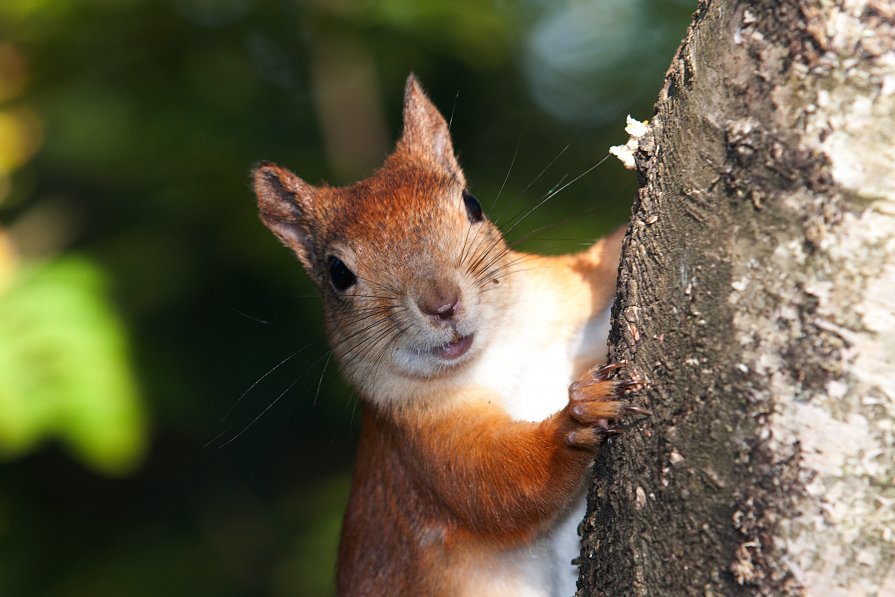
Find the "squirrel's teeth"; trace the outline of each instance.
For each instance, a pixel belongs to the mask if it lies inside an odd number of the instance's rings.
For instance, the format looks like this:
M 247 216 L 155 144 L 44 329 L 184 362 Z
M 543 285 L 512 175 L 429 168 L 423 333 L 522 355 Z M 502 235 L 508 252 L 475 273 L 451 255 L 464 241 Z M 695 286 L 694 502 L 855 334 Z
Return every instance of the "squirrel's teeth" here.
M 473 334 L 464 336 L 460 336 L 448 343 L 434 348 L 432 352 L 437 356 L 447 360 L 452 360 L 458 358 L 467 352 L 473 341 Z

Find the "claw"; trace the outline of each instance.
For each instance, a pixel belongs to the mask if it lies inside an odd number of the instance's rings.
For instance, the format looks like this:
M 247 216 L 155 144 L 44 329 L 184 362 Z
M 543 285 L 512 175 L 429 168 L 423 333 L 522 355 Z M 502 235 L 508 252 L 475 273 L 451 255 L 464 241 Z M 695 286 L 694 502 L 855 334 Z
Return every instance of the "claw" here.
M 648 410 L 639 407 L 631 406 L 626 406 L 625 409 L 626 412 L 638 414 L 651 416 L 652 412 Z
M 628 380 L 624 381 L 616 382 L 616 387 L 622 391 L 633 390 L 639 389 L 644 385 L 642 381 L 636 380 Z
M 607 379 L 607 374 L 612 371 L 618 369 L 625 367 L 627 365 L 626 361 L 621 361 L 609 363 L 597 369 L 593 370 L 592 377 L 596 380 L 603 380 Z
M 615 428 L 598 428 L 597 431 L 599 434 L 605 437 L 612 437 L 620 435 L 624 433 L 623 429 Z

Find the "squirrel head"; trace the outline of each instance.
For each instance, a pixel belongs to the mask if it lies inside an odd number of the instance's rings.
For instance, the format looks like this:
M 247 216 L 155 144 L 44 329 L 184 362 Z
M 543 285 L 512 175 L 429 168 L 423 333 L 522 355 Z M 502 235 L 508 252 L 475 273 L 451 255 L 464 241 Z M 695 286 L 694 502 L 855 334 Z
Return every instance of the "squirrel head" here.
M 427 97 L 412 74 L 405 87 L 402 136 L 382 167 L 368 178 L 347 187 L 312 186 L 289 171 L 271 163 L 262 163 L 254 170 L 254 186 L 263 223 L 292 251 L 321 290 L 329 337 L 345 375 L 368 395 L 376 395 L 376 385 L 395 377 L 426 381 L 447 376 L 475 358 L 497 332 L 502 314 L 508 308 L 510 255 L 500 232 L 483 213 L 479 201 L 468 192 L 465 177 L 455 157 L 447 123 Z

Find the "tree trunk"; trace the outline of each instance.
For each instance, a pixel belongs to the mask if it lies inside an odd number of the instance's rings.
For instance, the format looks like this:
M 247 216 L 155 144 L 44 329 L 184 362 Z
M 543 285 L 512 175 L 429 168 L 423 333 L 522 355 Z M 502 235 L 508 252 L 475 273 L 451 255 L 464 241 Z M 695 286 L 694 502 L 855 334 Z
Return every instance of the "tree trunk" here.
M 649 384 L 632 401 L 653 411 L 600 451 L 585 524 L 578 595 L 895 595 L 895 7 L 884 0 L 803 0 L 763 1 L 707 0 L 700 3 L 690 29 L 669 70 L 654 115 L 635 152 L 640 189 L 622 259 L 610 346 L 612 360 L 625 359 Z

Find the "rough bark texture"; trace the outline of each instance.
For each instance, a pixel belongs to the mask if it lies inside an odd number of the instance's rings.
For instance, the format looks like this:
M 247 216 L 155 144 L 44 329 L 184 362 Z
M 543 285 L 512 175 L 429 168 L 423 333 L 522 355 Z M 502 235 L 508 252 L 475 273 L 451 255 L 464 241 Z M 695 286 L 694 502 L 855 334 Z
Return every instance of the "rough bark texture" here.
M 600 452 L 585 525 L 579 595 L 895 595 L 895 7 L 882 0 L 809 0 L 759 1 L 709 0 L 700 3 L 692 25 L 669 70 L 654 115 L 636 153 L 640 190 L 622 260 L 610 347 L 612 359 L 627 359 L 651 384 L 634 402 L 654 412 Z

